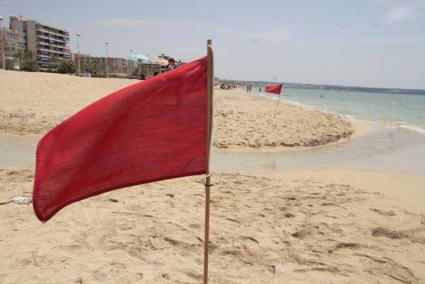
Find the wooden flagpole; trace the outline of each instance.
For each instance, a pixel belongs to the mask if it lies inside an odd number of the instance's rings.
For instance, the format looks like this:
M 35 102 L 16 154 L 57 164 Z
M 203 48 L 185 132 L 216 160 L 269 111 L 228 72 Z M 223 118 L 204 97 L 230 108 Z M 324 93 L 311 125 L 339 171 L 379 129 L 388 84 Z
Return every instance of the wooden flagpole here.
M 279 103 L 281 94 L 279 94 L 278 99 L 276 106 L 274 116 L 273 118 L 274 120 L 277 112 L 277 110 Z
M 279 102 L 280 98 L 280 93 L 278 99 L 275 109 L 275 111 L 273 119 L 274 119 L 276 115 Z
M 279 106 L 280 94 L 279 92 L 279 97 L 277 99 L 276 107 L 274 111 L 274 113 L 273 120 L 276 116 L 277 108 Z M 283 83 L 282 81 L 282 85 L 283 87 Z M 281 90 L 280 92 L 282 92 Z
M 207 42 L 207 61 L 208 67 L 207 71 L 208 79 L 207 83 L 208 97 L 208 123 L 207 130 L 208 128 L 207 137 L 207 168 L 205 182 L 205 225 L 204 248 L 204 264 L 203 283 L 206 284 L 208 283 L 208 267 L 209 245 L 209 228 L 210 206 L 210 188 L 211 184 L 210 169 L 210 165 L 211 139 L 212 135 L 213 113 L 213 79 L 214 81 L 213 57 L 212 40 L 209 39 Z

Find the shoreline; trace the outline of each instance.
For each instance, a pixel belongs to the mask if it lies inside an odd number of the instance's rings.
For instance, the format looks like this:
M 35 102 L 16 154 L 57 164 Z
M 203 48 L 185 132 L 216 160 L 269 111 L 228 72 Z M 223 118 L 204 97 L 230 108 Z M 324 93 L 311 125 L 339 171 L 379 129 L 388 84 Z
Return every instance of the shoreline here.
M 315 106 L 308 105 L 292 101 L 286 100 L 280 100 L 280 103 L 285 104 L 291 105 L 309 111 L 316 111 L 329 114 L 338 116 L 347 121 L 351 122 L 353 127 L 355 131 L 350 138 L 354 138 L 368 133 L 374 130 L 374 123 L 378 122 L 374 122 L 358 119 L 353 118 L 349 116 L 326 110 L 321 109 Z M 267 95 L 264 95 L 256 93 L 245 93 L 242 91 L 237 91 L 243 94 L 257 96 L 259 97 L 276 101 L 276 99 Z
M 213 145 L 215 149 L 230 151 L 244 148 L 248 151 L 273 151 L 306 149 L 336 142 L 350 137 L 355 131 L 350 122 L 338 115 L 313 110 L 309 110 L 282 102 L 278 107 L 276 119 L 273 117 L 276 103 L 267 98 L 240 92 L 215 90 L 214 103 L 214 131 Z M 33 134 L 41 135 L 89 104 L 117 90 L 137 82 L 136 80 L 122 79 L 112 79 L 84 78 L 66 75 L 43 73 L 9 72 L 1 71 L 0 82 L 3 91 L 0 95 L 0 132 L 6 134 L 16 134 L 20 135 Z
M 219 148 L 215 147 L 213 149 L 214 152 L 225 153 L 274 153 L 297 152 L 301 152 L 306 151 L 326 149 L 338 145 L 342 145 L 369 133 L 374 131 L 374 126 L 366 122 L 357 120 L 355 121 L 350 121 L 354 130 L 353 134 L 350 137 L 342 138 L 336 141 L 320 145 L 314 146 L 302 146 L 288 147 L 284 146 L 268 147 L 259 148 L 243 147 L 235 147 L 224 149 Z
M 271 152 L 304 150 L 334 143 L 351 137 L 356 130 L 366 129 L 366 127 L 354 129 L 351 122 L 338 115 L 316 110 L 310 110 L 284 102 L 276 106 L 276 100 L 267 97 L 236 91 L 228 91 L 216 90 L 215 102 L 214 131 L 214 147 L 220 151 L 239 152 L 252 151 L 260 152 L 267 151 Z M 277 106 L 277 114 L 274 118 L 274 111 Z

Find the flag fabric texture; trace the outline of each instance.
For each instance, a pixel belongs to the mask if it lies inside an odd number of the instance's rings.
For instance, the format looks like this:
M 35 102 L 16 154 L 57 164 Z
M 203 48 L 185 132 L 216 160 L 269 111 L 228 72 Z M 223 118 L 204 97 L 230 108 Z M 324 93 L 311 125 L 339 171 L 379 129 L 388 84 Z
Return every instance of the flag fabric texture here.
M 33 205 L 36 216 L 43 222 L 48 220 L 64 207 L 74 202 L 116 189 L 161 180 L 207 173 L 207 128 L 208 116 L 207 67 L 207 56 L 198 60 L 183 65 L 176 69 L 156 76 L 113 93 L 95 102 L 64 121 L 45 135 L 38 144 L 36 155 L 36 169 L 33 196 Z
M 265 87 L 265 92 L 272 93 L 280 95 L 281 93 L 281 91 L 283 84 L 278 84 L 276 85 L 270 85 Z

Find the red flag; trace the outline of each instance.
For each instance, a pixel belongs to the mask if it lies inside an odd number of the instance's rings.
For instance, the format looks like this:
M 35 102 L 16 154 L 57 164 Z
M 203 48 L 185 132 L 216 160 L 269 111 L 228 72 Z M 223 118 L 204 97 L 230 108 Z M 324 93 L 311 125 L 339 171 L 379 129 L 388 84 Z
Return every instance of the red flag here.
M 74 202 L 116 189 L 155 181 L 206 173 L 207 161 L 207 137 L 208 105 L 207 82 L 207 57 L 184 65 L 176 69 L 122 89 L 93 103 L 57 126 L 45 135 L 38 144 L 36 158 L 36 170 L 33 197 L 33 205 L 36 216 L 43 222 L 48 220 L 64 207 Z
M 281 93 L 281 91 L 283 84 L 277 84 L 275 85 L 270 85 L 265 87 L 265 92 L 272 93 L 280 95 Z

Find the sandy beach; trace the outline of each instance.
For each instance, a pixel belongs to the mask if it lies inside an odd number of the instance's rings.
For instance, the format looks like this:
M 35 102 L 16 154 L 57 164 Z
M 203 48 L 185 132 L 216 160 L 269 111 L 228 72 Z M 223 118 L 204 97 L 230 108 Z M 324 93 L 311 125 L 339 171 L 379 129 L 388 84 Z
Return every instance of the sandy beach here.
M 210 283 L 425 283 L 425 221 L 424 208 L 410 208 L 411 203 L 386 190 L 388 177 L 393 188 L 407 188 L 418 193 L 415 197 L 424 200 L 423 186 L 425 178 L 373 173 L 338 173 L 337 177 L 330 172 L 324 173 L 289 173 L 279 177 L 265 177 L 234 174 L 215 174 L 211 208 Z M 202 277 L 203 211 L 203 187 L 200 176 L 144 185 L 112 192 L 71 205 L 46 224 L 42 224 L 35 218 L 31 205 L 0 204 L 0 258 L 0 283 L 199 283 Z M 32 190 L 33 168 L 0 171 L 0 203 L 18 195 L 30 196 Z
M 396 173 L 348 171 L 336 168 L 327 170 L 281 172 L 272 174 L 214 173 L 211 199 L 210 283 L 425 283 L 425 177 Z M 202 279 L 204 212 L 204 188 L 201 176 L 170 180 L 121 189 L 70 205 L 46 224 L 42 224 L 36 219 L 31 204 L 17 204 L 10 201 L 15 196 L 31 197 L 34 179 L 34 165 L 0 168 L 0 283 L 200 283 Z M 336 115 L 304 109 L 287 103 L 280 103 L 275 121 L 273 115 L 276 101 L 238 92 L 215 91 L 215 151 L 253 152 L 328 147 L 339 141 L 349 141 L 358 134 L 369 130 L 367 126 L 354 124 Z M 8 72 L 0 71 L 0 135 L 17 135 L 21 138 L 39 136 L 86 105 L 137 80 L 81 78 L 55 74 Z
M 279 103 L 276 116 L 274 119 L 276 101 L 272 99 L 234 91 L 216 91 L 215 102 L 215 119 L 214 146 L 219 149 L 244 150 L 251 150 L 256 149 L 269 151 L 309 147 L 323 145 L 341 140 L 349 137 L 356 131 L 352 124 L 336 115 L 312 110 L 308 110 L 286 103 Z
M 215 91 L 215 116 L 214 147 L 221 149 L 244 150 L 248 149 L 277 150 L 322 145 L 350 137 L 354 132 L 352 124 L 336 115 L 315 111 L 309 111 L 293 105 L 281 103 L 278 108 L 278 112 L 274 120 L 273 116 L 276 104 L 274 100 L 268 99 L 233 91 Z M 94 101 L 124 87 L 138 82 L 137 80 L 121 79 L 83 78 L 65 75 L 44 73 L 27 73 L 8 71 L 0 71 L 0 84 L 2 91 L 0 95 L 0 132 L 19 135 L 32 134 L 43 134 L 68 117 Z

